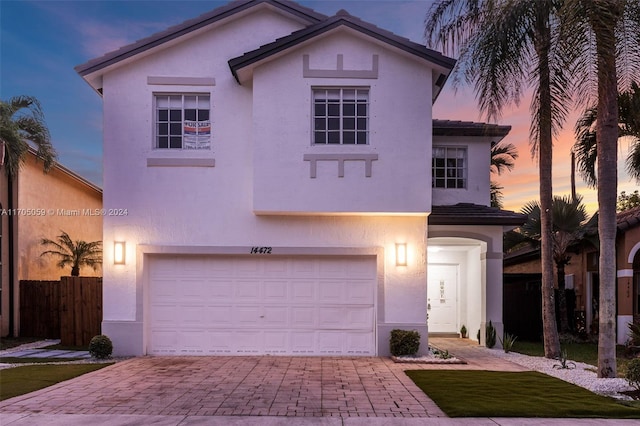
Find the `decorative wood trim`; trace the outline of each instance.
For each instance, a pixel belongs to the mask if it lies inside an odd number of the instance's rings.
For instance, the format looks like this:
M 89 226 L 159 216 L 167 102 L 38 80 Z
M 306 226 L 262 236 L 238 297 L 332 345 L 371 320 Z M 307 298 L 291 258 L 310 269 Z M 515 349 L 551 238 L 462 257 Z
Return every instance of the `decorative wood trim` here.
M 199 86 L 215 86 L 215 78 L 209 77 L 186 77 L 164 76 L 147 76 L 147 85 L 176 85 Z
M 372 55 L 372 66 L 370 70 L 345 70 L 343 62 L 343 54 L 337 54 L 337 64 L 335 70 L 327 69 L 311 69 L 309 62 L 309 55 L 305 54 L 303 57 L 303 78 L 343 78 L 366 79 L 378 79 L 379 61 L 379 56 L 376 54 Z
M 344 177 L 344 161 L 365 161 L 365 177 L 372 177 L 372 162 L 378 160 L 378 154 L 352 154 L 347 153 L 343 154 L 303 154 L 303 161 L 310 161 L 310 178 L 317 178 L 317 161 L 338 161 L 338 177 Z

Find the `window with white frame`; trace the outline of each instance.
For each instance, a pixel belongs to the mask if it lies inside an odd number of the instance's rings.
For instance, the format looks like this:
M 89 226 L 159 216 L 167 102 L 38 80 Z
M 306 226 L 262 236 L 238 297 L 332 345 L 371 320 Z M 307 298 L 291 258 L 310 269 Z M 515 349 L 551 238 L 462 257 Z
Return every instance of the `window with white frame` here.
M 432 187 L 437 188 L 467 188 L 467 151 L 466 147 L 454 147 L 434 146 L 432 150 L 433 154 L 432 159 Z
M 210 95 L 206 94 L 155 94 L 155 148 L 164 149 L 210 149 L 211 143 Z
M 313 144 L 365 145 L 369 143 L 369 88 L 313 88 L 313 95 Z

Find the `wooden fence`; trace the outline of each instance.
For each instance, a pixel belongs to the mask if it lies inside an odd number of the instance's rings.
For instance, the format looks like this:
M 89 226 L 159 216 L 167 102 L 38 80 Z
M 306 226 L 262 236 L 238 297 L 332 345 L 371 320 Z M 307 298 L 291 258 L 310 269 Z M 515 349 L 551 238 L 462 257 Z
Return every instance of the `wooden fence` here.
M 23 336 L 53 338 L 60 338 L 63 345 L 76 346 L 87 346 L 93 336 L 101 334 L 102 308 L 102 277 L 61 277 L 61 281 L 20 281 L 20 334 Z

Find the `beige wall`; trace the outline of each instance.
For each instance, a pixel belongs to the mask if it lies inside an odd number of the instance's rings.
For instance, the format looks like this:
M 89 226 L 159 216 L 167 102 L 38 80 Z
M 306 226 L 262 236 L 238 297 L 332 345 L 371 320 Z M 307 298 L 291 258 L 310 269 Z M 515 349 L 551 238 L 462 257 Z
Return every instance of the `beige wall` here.
M 45 175 L 42 170 L 42 162 L 36 162 L 34 155 L 30 155 L 19 176 L 18 183 L 18 204 L 21 209 L 38 209 L 43 215 L 32 216 L 24 215 L 17 216 L 18 228 L 17 272 L 19 280 L 57 280 L 61 276 L 70 275 L 70 267 L 62 269 L 57 266 L 57 257 L 40 255 L 46 249 L 39 243 L 42 238 L 54 240 L 64 231 L 68 233 L 72 240 L 81 240 L 89 242 L 102 240 L 102 217 L 99 213 L 95 216 L 89 215 L 88 211 L 99 212 L 102 207 L 102 194 L 98 188 L 91 186 L 59 168 L 55 168 Z M 101 267 L 97 271 L 84 267 L 79 274 L 83 276 L 102 276 Z

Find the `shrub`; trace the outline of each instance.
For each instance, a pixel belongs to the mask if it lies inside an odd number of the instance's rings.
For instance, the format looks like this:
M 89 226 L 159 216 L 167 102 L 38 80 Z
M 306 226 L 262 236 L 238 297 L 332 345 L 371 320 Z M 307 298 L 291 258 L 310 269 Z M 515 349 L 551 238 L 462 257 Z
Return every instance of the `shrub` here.
M 560 360 L 560 364 L 554 364 L 553 367 L 555 369 L 575 369 L 577 365 L 573 362 L 568 360 L 567 350 L 562 350 L 561 352 L 561 356 L 555 359 Z
M 391 331 L 390 340 L 390 351 L 393 356 L 399 356 L 414 355 L 418 352 L 420 343 L 420 335 L 416 330 L 412 331 L 395 329 Z
M 634 358 L 629 362 L 627 366 L 627 370 L 625 374 L 625 377 L 630 386 L 634 387 L 636 390 L 640 391 L 640 358 Z
M 494 326 L 493 327 L 492 322 L 490 319 L 489 324 L 486 325 L 486 347 L 491 348 L 495 347 L 496 341 L 496 330 Z
M 500 340 L 501 343 L 503 347 L 505 353 L 509 353 L 513 347 L 514 344 L 517 339 L 517 336 L 512 335 L 508 333 L 504 333 L 504 338 Z
M 98 359 L 106 359 L 110 357 L 112 353 L 113 349 L 113 345 L 110 339 L 105 335 L 95 335 L 91 340 L 89 346 L 89 353 L 94 357 Z
M 630 332 L 630 338 L 633 346 L 640 346 L 640 324 L 632 323 L 628 323 L 628 327 Z
M 462 325 L 460 331 L 460 333 L 462 338 L 466 338 L 467 336 L 467 329 L 465 325 Z

